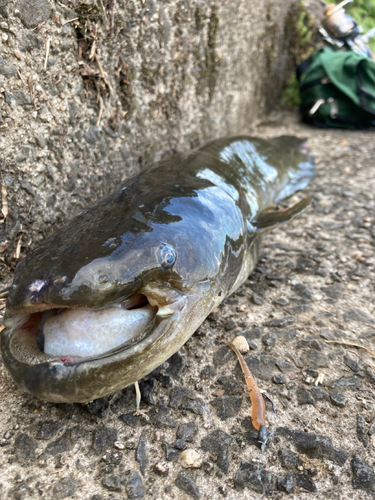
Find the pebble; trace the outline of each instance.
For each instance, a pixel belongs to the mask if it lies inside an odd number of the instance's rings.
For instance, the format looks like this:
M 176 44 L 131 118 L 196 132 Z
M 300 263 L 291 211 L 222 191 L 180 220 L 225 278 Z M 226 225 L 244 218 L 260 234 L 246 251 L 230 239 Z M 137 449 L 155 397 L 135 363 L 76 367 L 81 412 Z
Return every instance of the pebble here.
M 244 354 L 248 352 L 250 348 L 247 340 L 243 335 L 239 335 L 233 339 L 232 344 L 238 349 L 240 353 Z
M 375 321 L 364 313 L 363 312 L 356 309 L 350 309 L 344 313 L 343 316 L 344 321 L 347 322 L 353 321 L 368 324 L 370 325 L 375 323 Z
M 278 456 L 282 466 L 287 469 L 291 470 L 292 469 L 296 469 L 297 467 L 301 462 L 299 455 L 291 450 L 287 448 L 283 448 L 278 451 Z
M 24 466 L 31 466 L 36 459 L 35 452 L 37 446 L 37 442 L 32 439 L 27 435 L 22 433 L 17 436 L 15 440 L 15 451 L 16 457 L 19 463 Z
M 367 433 L 366 424 L 365 418 L 361 415 L 357 414 L 357 434 L 358 440 L 362 443 L 364 447 L 367 447 L 369 443 L 369 438 Z
M 342 408 L 346 406 L 348 399 L 340 392 L 334 389 L 329 392 L 330 399 L 333 405 L 337 406 Z
M 287 493 L 292 493 L 294 490 L 295 486 L 295 482 L 293 474 L 287 474 L 289 475 L 282 476 L 278 476 L 276 482 L 276 486 L 279 491 L 284 491 Z
M 292 371 L 294 368 L 294 366 L 290 363 L 286 361 L 282 360 L 280 360 L 275 363 L 276 365 L 282 373 L 286 373 Z
M 264 323 L 264 326 L 280 328 L 284 328 L 294 323 L 296 318 L 293 316 L 288 316 L 290 317 L 286 317 L 279 319 L 274 319 L 270 321 Z
M 217 381 L 222 385 L 227 395 L 237 395 L 242 394 L 243 391 L 242 384 L 239 383 L 238 380 L 231 376 L 220 376 Z
M 281 374 L 277 374 L 272 377 L 272 382 L 280 385 L 285 384 L 285 379 Z
M 334 300 L 338 300 L 345 289 L 345 284 L 341 284 L 337 283 L 339 284 L 334 284 L 326 287 L 322 287 L 321 290 L 324 294 Z
M 356 457 L 354 457 L 351 462 L 351 466 L 353 475 L 353 479 L 352 483 L 354 489 L 361 489 L 370 492 L 375 492 L 375 476 L 374 469 L 365 462 Z
M 276 479 L 273 474 L 266 470 L 261 468 L 258 470 L 257 466 L 244 460 L 242 460 L 240 467 L 236 473 L 234 481 L 234 487 L 238 490 L 242 490 L 246 487 L 260 494 L 268 494 L 272 492 L 275 487 Z
M 143 498 L 145 495 L 145 489 L 140 475 L 136 471 L 132 471 L 129 479 L 126 484 L 126 487 L 125 487 L 128 498 L 128 499 L 139 498 Z
M 314 300 L 314 297 L 310 289 L 305 285 L 301 283 L 294 285 L 293 291 L 297 294 L 297 295 L 301 297 L 309 300 L 312 301 Z
M 177 423 L 170 415 L 170 409 L 164 405 L 160 404 L 150 409 L 148 415 L 153 426 L 164 428 L 173 428 L 177 427 Z
M 186 471 L 181 471 L 175 480 L 175 484 L 180 490 L 184 492 L 191 497 L 197 499 L 201 497 L 199 489 L 195 482 L 194 477 L 192 474 Z
M 43 422 L 40 426 L 40 427 L 36 436 L 37 439 L 44 440 L 48 440 L 52 438 L 60 428 L 61 424 L 58 422 Z
M 237 325 L 235 321 L 233 320 L 229 320 L 225 323 L 224 327 L 226 331 L 230 331 L 234 329 Z
M 314 348 L 305 351 L 301 354 L 300 361 L 303 366 L 307 366 L 314 369 L 322 367 L 327 367 L 329 363 L 327 356 L 323 353 Z
M 289 300 L 283 297 L 280 297 L 272 301 L 272 305 L 273 304 L 277 306 L 283 307 L 289 304 Z
M 254 304 L 258 305 L 262 305 L 264 302 L 263 296 L 254 292 L 251 299 Z
M 232 418 L 239 414 L 240 408 L 242 404 L 242 397 L 230 396 L 222 396 L 216 398 L 211 404 L 216 408 L 217 414 L 221 420 L 227 420 L 228 418 Z
M 97 455 L 101 454 L 107 449 L 112 447 L 117 440 L 117 430 L 113 428 L 103 427 L 103 428 L 95 430 L 94 435 L 92 447 L 93 447 L 94 451 Z
M 292 429 L 285 427 L 278 427 L 274 435 L 283 437 L 294 445 L 298 452 L 306 454 L 309 458 L 318 458 L 322 460 L 327 459 L 340 466 L 343 466 L 349 455 L 343 450 L 333 446 L 331 438 L 311 433 L 306 433 L 302 431 Z
M 179 458 L 181 451 L 173 448 L 165 441 L 163 441 L 162 444 L 162 446 L 165 452 L 165 457 L 167 461 L 176 462 Z
M 187 442 L 194 442 L 196 437 L 198 434 L 198 427 L 195 423 L 191 422 L 187 422 L 189 423 L 184 423 L 180 424 L 177 430 L 177 438 L 182 439 Z
M 229 448 L 232 441 L 232 437 L 230 435 L 219 429 L 208 434 L 202 439 L 201 443 L 201 447 L 203 451 L 211 453 L 217 455 L 217 459 L 216 463 L 217 467 L 225 473 L 227 473 L 229 469 Z
M 185 440 L 181 439 L 176 439 L 173 444 L 174 448 L 181 450 L 183 450 L 187 448 L 187 442 Z
M 268 349 L 272 349 L 275 345 L 277 336 L 275 332 L 270 332 L 263 336 L 262 338 L 262 342 Z
M 304 472 L 302 472 L 294 475 L 295 485 L 300 488 L 302 488 L 308 491 L 312 492 L 316 492 L 317 488 L 314 482 L 308 474 Z
M 149 461 L 147 452 L 148 448 L 147 437 L 146 431 L 143 431 L 140 437 L 136 451 L 136 459 L 140 464 L 140 469 L 143 476 L 145 476 L 146 469 L 148 465 Z
M 253 376 L 262 380 L 267 381 L 271 380 L 275 370 L 274 369 L 277 358 L 267 355 L 262 354 L 257 356 L 254 355 L 245 357 L 245 360 Z M 242 371 L 238 362 L 237 363 L 235 369 L 235 375 L 239 380 L 243 380 L 243 376 Z
M 346 355 L 344 358 L 345 363 L 352 371 L 356 372 L 360 371 L 360 367 L 356 361 L 350 357 Z
M 18 0 L 16 7 L 19 11 L 19 15 L 21 20 L 25 27 L 30 29 L 35 28 L 40 24 L 45 21 L 50 17 L 51 11 L 51 3 L 47 0 Z
M 181 386 L 174 386 L 171 392 L 170 402 L 169 404 L 171 408 L 176 408 L 188 410 L 196 414 L 201 416 L 209 414 L 209 412 L 204 403 L 202 399 L 197 397 L 195 391 Z M 230 350 L 229 347 L 225 349 Z
M 154 472 L 161 476 L 167 476 L 169 473 L 169 467 L 167 463 L 163 462 L 159 462 L 154 465 Z
M 54 487 L 53 490 L 53 498 L 58 500 L 72 496 L 75 492 L 78 486 L 78 483 L 73 479 L 69 477 L 65 477 L 65 478 L 60 479 Z
M 307 388 L 302 385 L 300 385 L 297 389 L 297 400 L 299 405 L 311 404 L 315 404 L 315 400 L 311 393 Z
M 117 492 L 121 492 L 122 490 L 121 479 L 119 475 L 113 474 L 115 475 L 106 475 L 102 480 L 102 484 L 107 490 Z
M 180 458 L 180 462 L 183 468 L 200 468 L 202 465 L 203 461 L 201 457 L 198 452 L 193 449 L 188 448 L 181 453 Z

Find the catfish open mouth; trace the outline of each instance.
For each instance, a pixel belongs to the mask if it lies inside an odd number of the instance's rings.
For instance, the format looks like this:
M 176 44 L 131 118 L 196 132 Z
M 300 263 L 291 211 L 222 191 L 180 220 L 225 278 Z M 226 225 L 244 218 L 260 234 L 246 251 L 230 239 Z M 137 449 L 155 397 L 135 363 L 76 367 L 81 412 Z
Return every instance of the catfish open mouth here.
M 110 355 L 143 340 L 152 329 L 155 323 L 156 315 L 159 309 L 155 301 L 151 299 L 152 305 L 146 295 L 136 292 L 121 302 L 99 309 L 63 308 L 55 308 L 44 305 L 42 310 L 28 314 L 18 314 L 8 320 L 5 325 L 12 331 L 11 349 L 15 357 L 22 362 L 34 365 L 50 361 L 71 362 L 78 362 Z

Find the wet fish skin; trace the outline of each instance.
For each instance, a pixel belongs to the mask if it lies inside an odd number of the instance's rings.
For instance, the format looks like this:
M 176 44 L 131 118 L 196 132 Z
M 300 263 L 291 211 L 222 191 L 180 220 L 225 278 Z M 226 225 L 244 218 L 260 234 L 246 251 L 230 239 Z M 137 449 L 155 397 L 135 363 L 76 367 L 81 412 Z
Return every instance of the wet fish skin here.
M 18 338 L 10 328 L 2 333 L 2 351 L 4 362 L 17 383 L 41 399 L 59 402 L 83 402 L 112 393 L 142 378 L 167 359 L 182 346 L 215 307 L 245 281 L 258 259 L 264 231 L 292 218 L 304 209 L 309 202 L 303 203 L 284 215 L 267 211 L 269 207 L 307 185 L 314 175 L 313 166 L 306 154 L 301 151 L 301 140 L 293 137 L 283 137 L 270 140 L 241 136 L 217 140 L 189 154 L 179 154 L 162 161 L 143 173 L 127 181 L 121 189 L 94 204 L 63 226 L 23 260 L 16 269 L 14 283 L 9 293 L 6 316 L 9 320 L 17 313 L 28 314 L 54 307 L 101 308 L 118 302 L 136 292 L 142 293 L 162 306 L 151 330 L 142 341 L 125 349 L 119 349 L 99 357 L 70 360 L 51 359 L 34 348 L 18 342 Z

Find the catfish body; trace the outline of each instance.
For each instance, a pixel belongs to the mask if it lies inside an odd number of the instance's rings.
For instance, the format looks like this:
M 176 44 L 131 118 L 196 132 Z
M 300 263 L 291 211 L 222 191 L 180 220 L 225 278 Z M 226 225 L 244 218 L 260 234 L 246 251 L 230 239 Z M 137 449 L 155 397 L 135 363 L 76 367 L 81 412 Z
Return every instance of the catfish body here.
M 6 318 L 7 329 L 2 335 L 2 350 L 4 362 L 18 384 L 38 397 L 49 400 L 73 402 L 86 401 L 112 393 L 142 378 L 167 359 L 182 346 L 215 307 L 247 279 L 257 260 L 264 231 L 289 220 L 309 205 L 307 200 L 284 212 L 273 210 L 274 205 L 297 190 L 305 187 L 314 175 L 313 166 L 299 139 L 287 136 L 268 140 L 241 136 L 215 141 L 188 154 L 178 154 L 129 180 L 112 195 L 99 201 L 64 225 L 19 264 L 8 298 Z M 64 347 L 67 351 L 52 355 L 44 352 L 43 324 L 52 316 L 67 308 L 100 310 L 111 307 L 116 315 L 116 307 L 131 309 L 144 307 L 157 312 L 149 318 L 147 327 L 130 341 L 97 355 L 81 357 L 74 354 L 74 347 Z

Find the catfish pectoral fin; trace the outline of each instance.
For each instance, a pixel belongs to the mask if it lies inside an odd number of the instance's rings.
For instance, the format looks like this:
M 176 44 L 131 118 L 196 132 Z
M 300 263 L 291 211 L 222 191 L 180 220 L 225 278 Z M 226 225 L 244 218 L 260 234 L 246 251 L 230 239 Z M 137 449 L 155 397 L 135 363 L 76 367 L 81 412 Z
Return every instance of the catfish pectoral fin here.
M 296 204 L 286 210 L 270 211 L 268 207 L 262 211 L 258 213 L 256 217 L 251 220 L 251 224 L 259 231 L 268 231 L 279 225 L 290 221 L 303 212 L 310 204 L 312 200 L 311 198 L 305 198 Z

